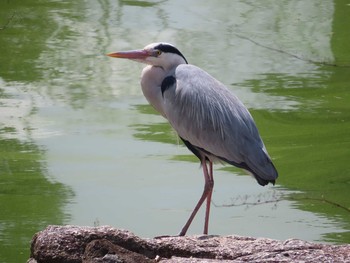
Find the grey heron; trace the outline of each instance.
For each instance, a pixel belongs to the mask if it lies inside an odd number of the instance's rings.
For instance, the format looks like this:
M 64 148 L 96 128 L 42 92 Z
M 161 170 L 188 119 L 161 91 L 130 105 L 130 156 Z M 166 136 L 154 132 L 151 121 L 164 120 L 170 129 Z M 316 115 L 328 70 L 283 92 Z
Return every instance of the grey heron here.
M 205 200 L 206 204 L 204 234 L 208 234 L 208 226 L 212 193 L 214 185 L 213 170 L 213 162 L 218 161 L 225 162 L 248 171 L 252 174 L 260 185 L 264 186 L 270 183 L 274 184 L 278 174 L 265 147 L 251 114 L 239 99 L 223 84 L 203 70 L 193 65 L 189 64 L 183 54 L 173 45 L 166 43 L 152 43 L 141 49 L 106 54 L 111 57 L 128 59 L 147 64 L 141 74 L 141 85 L 143 93 L 148 101 L 162 116 L 166 118 L 188 148 L 200 161 L 203 171 L 205 182 L 203 192 L 188 220 L 179 234 L 181 236 L 185 235 L 193 219 Z

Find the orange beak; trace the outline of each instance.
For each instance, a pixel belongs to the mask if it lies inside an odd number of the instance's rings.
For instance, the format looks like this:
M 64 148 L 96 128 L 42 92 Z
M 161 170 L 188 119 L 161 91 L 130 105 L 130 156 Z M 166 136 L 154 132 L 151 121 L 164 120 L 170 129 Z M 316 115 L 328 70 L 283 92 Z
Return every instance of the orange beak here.
M 145 59 L 150 56 L 149 52 L 148 52 L 145 50 L 132 50 L 130 51 L 124 51 L 112 53 L 107 54 L 107 56 L 113 57 L 116 58 L 121 58 L 130 59 L 141 60 Z

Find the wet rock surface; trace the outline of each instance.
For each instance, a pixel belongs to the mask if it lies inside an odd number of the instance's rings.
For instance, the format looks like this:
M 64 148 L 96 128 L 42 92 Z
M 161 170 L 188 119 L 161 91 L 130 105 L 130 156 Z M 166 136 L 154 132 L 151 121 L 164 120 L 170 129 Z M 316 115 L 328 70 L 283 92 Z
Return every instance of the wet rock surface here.
M 31 256 L 28 262 L 33 263 L 56 263 L 60 262 L 71 263 L 118 263 L 141 262 L 162 262 L 166 263 L 187 262 L 295 262 L 350 262 L 350 245 L 333 245 L 313 243 L 295 239 L 281 241 L 264 238 L 256 238 L 236 236 L 216 236 L 207 235 L 179 237 L 162 237 L 150 239 L 143 239 L 126 230 L 116 229 L 108 226 L 94 227 L 66 226 L 50 226 L 34 235 L 31 246 Z

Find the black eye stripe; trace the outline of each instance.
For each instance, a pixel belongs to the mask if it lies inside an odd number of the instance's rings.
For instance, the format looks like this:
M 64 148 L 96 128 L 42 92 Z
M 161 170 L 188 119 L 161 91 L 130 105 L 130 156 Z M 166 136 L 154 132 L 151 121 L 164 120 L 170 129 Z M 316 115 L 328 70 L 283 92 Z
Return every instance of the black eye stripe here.
M 188 65 L 188 63 L 186 59 L 183 55 L 178 49 L 173 46 L 165 44 L 160 44 L 154 48 L 157 49 L 163 52 L 169 53 L 173 53 L 178 55 L 182 57 L 186 62 Z

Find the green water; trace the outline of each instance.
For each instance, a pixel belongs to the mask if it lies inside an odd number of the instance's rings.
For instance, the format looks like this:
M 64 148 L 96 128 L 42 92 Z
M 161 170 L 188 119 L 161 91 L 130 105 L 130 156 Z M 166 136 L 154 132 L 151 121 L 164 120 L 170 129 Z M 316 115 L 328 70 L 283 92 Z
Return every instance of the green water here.
M 350 165 L 348 160 L 350 155 L 350 55 L 349 6 L 346 0 L 324 1 L 267 1 L 260 3 L 241 1 L 177 1 L 171 2 L 135 1 L 66 1 L 0 1 L 0 255 L 0 262 L 23 262 L 28 258 L 31 236 L 51 224 L 108 225 L 128 229 L 139 235 L 149 237 L 164 234 L 177 234 L 202 191 L 203 181 L 197 161 L 181 144 L 168 124 L 149 107 L 141 93 L 138 82 L 142 66 L 132 62 L 109 59 L 104 54 L 113 51 L 138 48 L 159 40 L 175 43 L 190 62 L 205 69 L 232 89 L 250 109 L 280 175 L 275 187 L 262 188 L 240 170 L 229 166 L 217 166 L 215 172 L 216 183 L 209 231 L 214 234 L 233 234 L 270 237 L 279 239 L 298 238 L 319 242 L 350 243 Z M 203 219 L 199 214 L 188 234 L 201 234 Z M 259 200 L 268 202 L 262 205 L 246 205 Z M 270 204 L 271 197 L 282 199 Z

